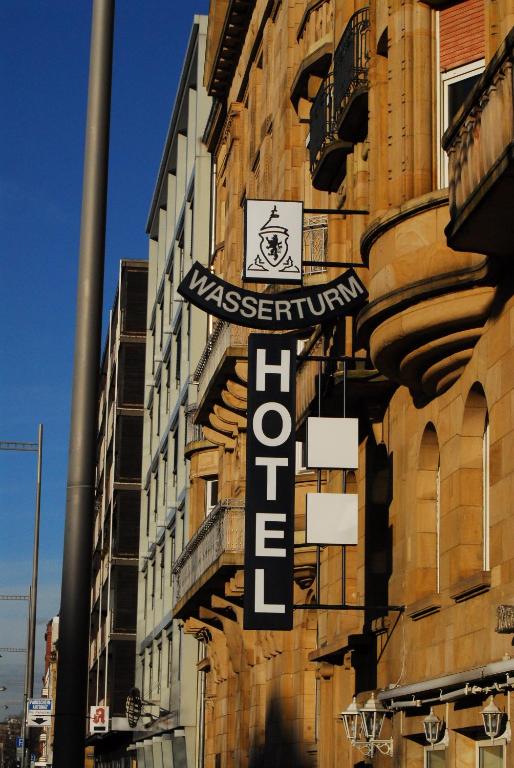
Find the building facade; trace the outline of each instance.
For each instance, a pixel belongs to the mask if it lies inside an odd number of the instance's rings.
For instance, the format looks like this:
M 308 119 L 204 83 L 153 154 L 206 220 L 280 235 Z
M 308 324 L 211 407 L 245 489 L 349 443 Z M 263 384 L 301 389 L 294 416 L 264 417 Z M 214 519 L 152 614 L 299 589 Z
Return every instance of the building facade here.
M 509 717 L 514 674 L 512 647 L 514 588 L 511 442 L 512 438 L 513 290 L 507 259 L 514 244 L 508 214 L 512 189 L 512 0 L 446 2 L 409 0 L 371 0 L 369 5 L 338 0 L 213 0 L 210 8 L 204 81 L 213 102 L 204 137 L 215 166 L 215 209 L 210 267 L 221 278 L 241 287 L 245 199 L 302 200 L 309 213 L 304 222 L 304 254 L 316 254 L 303 276 L 306 287 L 329 281 L 351 262 L 368 288 L 369 300 L 359 314 L 298 333 L 294 599 L 294 626 L 291 632 L 242 630 L 248 329 L 217 321 L 196 370 L 198 393 L 195 424 L 202 429 L 185 445 L 190 469 L 189 514 L 181 541 L 188 540 L 173 566 L 172 616 L 183 625 L 183 634 L 199 640 L 198 736 L 204 768 L 359 765 L 468 768 L 514 766 Z M 312 415 L 357 417 L 359 424 L 359 469 L 311 471 L 302 459 L 306 418 Z M 358 494 L 358 545 L 305 547 L 305 493 L 342 491 Z
M 172 618 L 172 572 L 176 560 L 189 536 L 190 516 L 190 488 L 189 465 L 184 446 L 191 440 L 191 416 L 197 405 L 197 388 L 194 375 L 207 335 L 207 319 L 202 312 L 184 303 L 177 291 L 177 286 L 194 261 L 208 264 L 211 208 L 211 159 L 202 140 L 211 102 L 202 84 L 206 39 L 207 17 L 195 16 L 175 100 L 147 224 L 149 240 L 149 278 L 142 471 L 143 487 L 141 511 L 137 637 L 137 687 L 143 701 L 145 736 L 135 742 L 138 764 L 149 767 L 173 764 L 177 767 L 197 765 L 197 677 L 198 645 L 194 638 L 184 634 L 182 623 Z
M 59 616 L 54 616 L 47 624 L 44 637 L 45 643 L 44 668 L 44 674 L 42 680 L 43 685 L 41 692 L 41 696 L 55 701 L 57 673 L 58 653 L 59 621 Z M 36 762 L 36 766 L 52 766 L 53 762 L 53 750 L 54 732 L 53 719 L 50 726 L 42 728 L 39 735 L 39 754 Z
M 144 387 L 146 311 L 148 268 L 146 261 L 122 260 L 120 264 L 118 285 L 110 316 L 102 360 L 98 406 L 98 429 L 95 514 L 92 561 L 89 676 L 88 706 L 109 707 L 110 722 L 106 733 L 90 735 L 88 744 L 95 747 L 95 766 L 130 766 L 130 757 L 125 750 L 133 738 L 125 720 L 125 701 L 135 682 L 137 593 Z

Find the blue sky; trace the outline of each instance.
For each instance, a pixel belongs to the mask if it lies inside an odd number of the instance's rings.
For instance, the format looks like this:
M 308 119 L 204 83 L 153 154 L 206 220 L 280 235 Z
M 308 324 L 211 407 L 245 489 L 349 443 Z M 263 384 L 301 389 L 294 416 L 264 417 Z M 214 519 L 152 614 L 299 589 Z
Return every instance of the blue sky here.
M 44 423 L 43 490 L 37 637 L 38 651 L 35 692 L 39 686 L 44 628 L 48 619 L 58 611 L 64 514 L 82 177 L 84 126 L 86 108 L 91 0 L 4 0 L 0 5 L 0 78 L 3 86 L 0 126 L 0 313 L 2 325 L 0 376 L 0 440 L 36 441 L 38 422 Z M 174 0 L 118 0 L 116 6 L 104 308 L 104 315 L 112 303 L 120 258 L 147 258 L 146 220 L 193 16 L 208 11 L 208 0 L 185 3 Z M 0 594 L 27 594 L 30 581 L 36 469 L 35 455 L 0 451 Z M 0 684 L 9 688 L 0 695 L 0 717 L 19 711 L 22 697 L 24 655 L 3 653 L 0 659 Z M 26 645 L 26 604 L 0 601 L 0 647 Z

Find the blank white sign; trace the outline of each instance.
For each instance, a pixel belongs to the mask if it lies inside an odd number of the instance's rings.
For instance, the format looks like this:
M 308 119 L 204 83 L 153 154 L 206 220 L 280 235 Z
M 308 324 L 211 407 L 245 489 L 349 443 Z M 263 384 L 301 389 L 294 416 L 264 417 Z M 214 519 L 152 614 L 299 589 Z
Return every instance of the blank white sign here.
M 307 501 L 306 522 L 306 542 L 311 544 L 330 545 L 356 545 L 358 541 L 358 494 L 322 493 L 308 493 L 306 497 Z
M 307 418 L 307 468 L 319 468 L 354 469 L 358 467 L 358 419 L 354 418 L 311 417 Z

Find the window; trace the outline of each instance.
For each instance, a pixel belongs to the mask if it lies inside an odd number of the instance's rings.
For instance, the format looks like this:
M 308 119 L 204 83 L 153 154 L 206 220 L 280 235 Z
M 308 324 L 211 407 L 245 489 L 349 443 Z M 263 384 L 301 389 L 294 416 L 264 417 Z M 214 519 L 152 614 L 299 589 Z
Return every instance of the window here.
M 205 488 L 206 496 L 205 503 L 206 517 L 210 514 L 218 502 L 218 477 L 213 477 L 211 478 L 206 478 L 205 483 Z
M 148 695 L 151 696 L 153 683 L 153 665 L 152 650 L 149 651 L 148 660 Z
M 484 59 L 440 73 L 440 123 L 439 144 L 443 134 L 462 105 L 483 71 L 484 67 Z M 441 150 L 440 155 L 439 180 L 439 188 L 448 186 L 448 158 L 445 152 Z
M 159 693 L 161 689 L 161 676 L 162 654 L 162 646 L 160 643 L 157 647 L 157 655 L 156 678 L 156 685 L 157 693 Z
M 146 494 L 146 534 L 147 538 L 149 536 L 150 520 L 150 489 L 147 489 Z
M 179 252 L 179 282 L 181 282 L 183 278 L 184 272 L 184 238 L 183 233 L 178 244 Z
M 145 692 L 145 659 L 144 654 L 141 658 L 141 693 L 144 698 Z
M 170 587 L 172 584 L 172 575 L 173 577 L 172 571 L 175 560 L 176 554 L 176 546 L 175 533 L 175 529 L 173 528 L 170 533 Z
M 182 654 L 183 632 L 183 627 L 179 624 L 178 648 L 178 661 L 177 676 L 177 680 L 181 679 Z
M 171 687 L 172 681 L 172 676 L 173 654 L 173 632 L 171 629 L 171 633 L 168 636 L 168 662 L 167 679 L 168 687 Z
M 176 336 L 176 349 L 175 372 L 175 378 L 178 386 L 180 384 L 181 372 L 181 359 L 182 353 L 181 349 L 182 343 L 182 329 L 181 324 L 177 327 Z
M 159 306 L 160 329 L 160 345 L 161 351 L 163 346 L 164 326 L 164 308 L 163 303 L 160 303 Z
M 489 433 L 489 420 L 486 415 L 482 440 L 482 500 L 483 518 L 482 522 L 483 536 L 483 570 L 486 571 L 490 569 L 490 522 L 489 489 L 490 476 L 489 467 L 490 442 Z
M 442 768 L 447 765 L 446 758 L 447 753 L 445 749 L 425 749 L 424 754 L 424 768 Z
M 305 442 L 296 440 L 296 466 L 295 470 L 297 474 L 298 473 L 307 471 L 306 460 L 306 446 Z
M 455 530 L 456 535 L 454 544 L 456 548 L 451 556 L 450 567 L 453 583 L 490 568 L 489 471 L 489 424 L 487 403 L 483 389 L 479 383 L 475 383 L 469 392 L 465 405 L 461 429 L 459 472 L 457 487 L 456 509 L 460 519 Z
M 151 605 L 152 609 L 154 608 L 155 598 L 155 593 L 156 571 L 156 565 L 155 561 L 149 566 L 152 570 L 151 595 Z
M 163 481 L 162 496 L 162 500 L 164 507 L 166 507 L 167 497 L 168 472 L 168 457 L 166 452 L 163 458 Z
M 151 484 L 153 488 L 153 518 L 155 524 L 157 520 L 158 500 L 158 484 L 159 478 L 158 473 L 153 475 Z
M 164 583 L 164 569 L 165 565 L 164 554 L 164 549 L 161 549 L 160 556 L 159 582 L 159 596 L 162 600 L 163 595 Z
M 477 744 L 477 768 L 503 768 L 505 765 L 505 745 L 493 742 L 489 742 L 485 744 Z
M 177 482 L 178 464 L 179 442 L 179 424 L 173 434 L 173 485 L 176 486 Z
M 161 389 L 160 384 L 156 390 L 155 395 L 154 402 L 156 410 L 156 436 L 159 437 L 160 433 L 160 412 L 161 410 L 160 405 L 161 405 L 160 401 Z
M 165 385 L 166 397 L 165 401 L 166 407 L 166 413 L 169 413 L 170 407 L 170 387 L 171 383 L 170 378 L 170 361 L 168 357 L 165 367 Z
M 144 615 L 145 620 L 147 616 L 147 611 L 148 589 L 148 577 L 147 573 L 145 573 L 144 578 L 144 605 L 143 607 Z
M 149 452 L 150 456 L 152 455 L 153 437 L 153 398 L 152 400 L 152 404 L 150 405 L 149 414 Z
M 408 546 L 411 553 L 410 562 L 411 575 L 409 579 L 410 589 L 409 601 L 415 601 L 440 591 L 440 461 L 438 437 L 434 426 L 430 421 L 426 426 L 420 443 L 416 483 L 416 514 L 410 518 L 410 525 Z

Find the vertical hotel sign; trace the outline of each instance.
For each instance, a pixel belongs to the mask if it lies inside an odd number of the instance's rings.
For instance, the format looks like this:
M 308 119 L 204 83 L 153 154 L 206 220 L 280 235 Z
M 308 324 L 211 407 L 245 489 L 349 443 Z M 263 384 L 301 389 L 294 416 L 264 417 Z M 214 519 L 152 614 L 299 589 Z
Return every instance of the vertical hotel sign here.
M 294 536 L 295 418 L 296 338 L 284 335 L 250 334 L 248 350 L 248 413 L 246 487 L 244 629 L 291 630 L 293 621 L 293 558 Z

